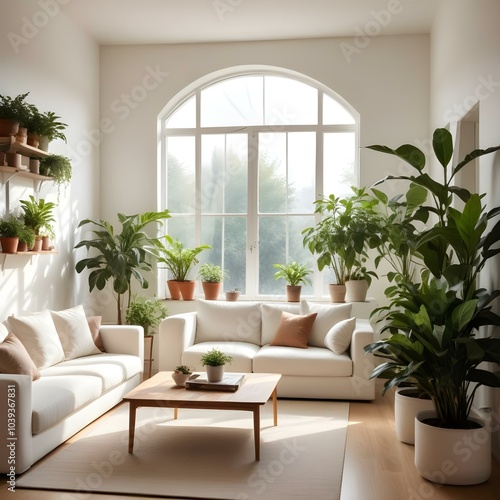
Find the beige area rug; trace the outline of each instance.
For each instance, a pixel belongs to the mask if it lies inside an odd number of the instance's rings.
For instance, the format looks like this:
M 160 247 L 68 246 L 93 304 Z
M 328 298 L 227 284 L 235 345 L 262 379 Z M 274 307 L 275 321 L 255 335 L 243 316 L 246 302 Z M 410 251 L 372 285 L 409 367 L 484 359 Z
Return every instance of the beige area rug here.
M 128 405 L 124 404 L 109 413 L 86 434 L 74 442 L 61 447 L 45 460 L 19 477 L 18 488 L 50 489 L 68 491 L 67 500 L 87 498 L 90 493 L 110 493 L 128 495 L 206 499 L 272 499 L 339 499 L 348 421 L 349 404 L 343 402 L 288 400 L 278 400 L 278 427 L 273 426 L 271 402 L 261 409 L 261 461 L 254 461 L 253 421 L 251 412 L 180 409 L 178 420 L 173 420 L 173 410 L 162 408 L 140 408 L 137 413 L 134 454 L 127 453 L 128 425 Z

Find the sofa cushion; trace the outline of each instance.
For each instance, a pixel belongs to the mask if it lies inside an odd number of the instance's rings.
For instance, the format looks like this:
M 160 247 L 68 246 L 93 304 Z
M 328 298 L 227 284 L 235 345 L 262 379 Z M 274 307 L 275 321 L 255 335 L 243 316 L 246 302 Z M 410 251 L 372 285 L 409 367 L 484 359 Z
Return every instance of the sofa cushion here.
M 327 348 L 337 354 L 343 354 L 349 347 L 354 329 L 356 324 L 356 318 L 351 318 L 349 319 L 340 321 L 331 328 L 325 337 L 324 343 Z
M 101 353 L 99 355 L 77 358 L 59 363 L 42 371 L 42 376 L 54 376 L 83 375 L 99 377 L 102 382 L 103 392 L 118 385 L 122 382 L 143 371 L 140 359 L 136 356 L 123 354 Z
M 202 355 L 214 348 L 219 349 L 232 357 L 232 362 L 226 365 L 226 370 L 233 372 L 241 372 L 252 373 L 252 360 L 259 350 L 259 346 L 251 343 L 230 341 L 228 342 L 205 342 L 192 345 L 185 350 L 182 355 L 182 363 L 195 371 L 205 371 L 205 369 L 201 364 L 200 360 Z
M 281 319 L 281 313 L 284 311 L 295 314 L 300 314 L 300 304 L 287 304 L 282 303 L 278 304 L 261 304 L 262 330 L 262 334 L 261 339 L 262 345 L 269 344 L 271 343 L 274 337 Z
M 19 339 L 23 344 L 37 367 L 40 370 L 64 360 L 64 352 L 53 320 L 49 311 L 44 311 L 17 318 L 12 316 L 8 318 L 8 324 L 9 328 Z
M 43 373 L 41 378 L 33 383 L 32 400 L 33 407 L 32 420 L 32 433 L 37 434 L 57 423 L 80 408 L 94 400 L 102 394 L 102 382 L 101 378 L 93 376 L 72 375 L 60 376 L 47 376 Z
M 324 340 L 326 335 L 332 327 L 340 321 L 351 318 L 352 304 L 320 304 L 310 303 L 303 299 L 301 300 L 301 314 L 306 314 L 316 312 L 317 316 L 312 328 L 311 334 L 308 342 L 310 346 L 321 347 L 325 347 Z
M 7 321 L 6 320 L 4 325 L 4 323 L 0 323 L 0 342 L 4 340 L 10 332 L 9 331 L 6 325 L 7 323 Z
M 348 377 L 352 376 L 352 361 L 347 354 L 338 355 L 326 348 L 310 347 L 307 350 L 290 347 L 274 346 L 267 345 L 262 347 L 255 356 L 253 362 L 253 371 L 264 373 L 280 373 L 285 376 L 338 377 Z
M 275 336 L 270 345 L 277 346 L 285 346 L 306 349 L 308 348 L 308 339 L 314 322 L 317 315 L 317 313 L 313 313 L 304 315 L 297 315 L 283 311 L 281 314 L 281 318 Z
M 66 360 L 94 354 L 98 354 L 101 352 L 97 347 L 93 340 L 89 325 L 82 304 L 71 308 L 60 311 L 50 311 L 53 320 L 63 348 Z
M 40 373 L 24 346 L 16 336 L 12 333 L 8 333 L 7 337 L 0 344 L 0 373 L 11 374 L 30 375 L 32 380 L 36 380 L 40 377 Z
M 86 318 L 87 320 L 93 340 L 95 345 L 101 352 L 105 352 L 105 351 L 100 333 L 100 328 L 102 321 L 102 316 L 91 316 Z
M 260 304 L 253 302 L 234 302 L 197 300 L 197 307 L 196 332 L 196 343 L 203 342 L 226 341 L 246 342 L 259 345 L 261 341 L 261 319 Z

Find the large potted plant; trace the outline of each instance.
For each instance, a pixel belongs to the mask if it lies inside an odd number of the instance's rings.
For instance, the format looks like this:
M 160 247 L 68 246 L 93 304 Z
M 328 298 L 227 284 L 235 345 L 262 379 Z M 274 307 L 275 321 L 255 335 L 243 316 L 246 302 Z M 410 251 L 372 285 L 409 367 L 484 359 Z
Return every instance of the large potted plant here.
M 200 267 L 199 274 L 201 281 L 204 294 L 206 300 L 217 300 L 221 291 L 223 278 L 224 278 L 226 273 L 224 271 L 221 267 L 215 264 L 205 263 Z
M 156 254 L 158 262 L 164 264 L 166 269 L 171 273 L 171 280 L 167 281 L 172 299 L 177 300 L 182 296 L 183 300 L 193 300 L 196 282 L 189 279 L 189 274 L 192 270 L 199 262 L 198 256 L 203 250 L 212 248 L 208 245 L 202 245 L 192 248 L 185 248 L 181 242 L 172 238 L 168 235 L 165 235 L 166 245 L 162 240 L 157 240 L 155 244 L 156 248 Z
M 321 219 L 314 227 L 310 227 L 303 230 L 303 242 L 312 253 L 317 255 L 317 266 L 321 272 L 325 267 L 332 269 L 336 282 L 330 286 L 332 301 L 341 302 L 345 301 L 345 284 L 355 269 L 363 266 L 363 259 L 367 257 L 367 250 L 378 246 L 380 239 L 380 215 L 376 208 L 378 200 L 367 193 L 365 188 L 359 188 L 351 187 L 354 193 L 351 197 L 345 198 L 336 197 L 333 193 L 327 197 L 315 201 L 315 213 L 321 214 Z M 337 292 L 339 286 L 341 292 Z
M 129 307 L 131 302 L 131 290 L 133 278 L 138 282 L 141 288 L 147 289 L 149 284 L 143 272 L 151 271 L 154 255 L 151 249 L 159 239 L 149 235 L 146 231 L 149 226 L 162 223 L 164 219 L 169 218 L 171 213 L 167 210 L 159 212 L 148 212 L 141 214 L 130 215 L 118 214 L 118 220 L 122 227 L 120 232 L 116 232 L 114 227 L 107 221 L 100 219 L 85 219 L 80 222 L 78 228 L 90 224 L 96 228 L 92 230 L 93 235 L 92 239 L 82 240 L 74 248 L 86 247 L 87 251 L 93 250 L 94 255 L 80 260 L 76 265 L 76 272 L 81 273 L 85 268 L 90 271 L 88 279 L 90 292 L 94 289 L 103 290 L 110 280 L 116 296 L 117 323 L 122 325 L 122 311 L 124 307 Z
M 287 264 L 273 264 L 273 266 L 279 270 L 274 273 L 274 279 L 283 279 L 286 283 L 287 302 L 300 302 L 301 290 L 303 284 L 310 284 L 311 282 L 308 276 L 313 271 L 304 264 L 301 264 L 294 261 Z
M 400 279 L 387 290 L 389 303 L 376 311 L 384 332 L 390 336 L 366 347 L 366 351 L 386 359 L 377 367 L 371 376 L 385 378 L 384 391 L 410 381 L 433 400 L 435 411 L 431 417 L 426 411 L 419 413 L 415 422 L 415 464 L 422 476 L 430 480 L 450 484 L 474 484 L 488 480 L 491 464 L 491 445 L 489 432 L 469 415 L 478 386 L 500 387 L 500 374 L 483 369 L 483 362 L 500 363 L 500 338 L 479 336 L 480 328 L 500 326 L 500 316 L 492 310 L 492 303 L 500 294 L 500 290 L 480 288 L 479 278 L 488 261 L 499 254 L 500 222 L 492 220 L 500 214 L 500 206 L 487 210 L 482 204 L 482 195 L 454 185 L 456 174 L 474 159 L 498 150 L 500 146 L 471 152 L 453 168 L 448 167 L 453 155 L 452 136 L 446 129 L 437 129 L 433 135 L 433 151 L 442 169 L 442 179 L 436 179 L 424 172 L 426 160 L 422 151 L 409 144 L 394 150 L 385 146 L 370 146 L 373 150 L 393 155 L 409 163 L 416 173 L 411 176 L 387 177 L 384 181 L 398 179 L 410 181 L 410 189 L 418 191 L 422 202 L 412 213 L 411 218 L 415 225 L 413 257 L 422 269 L 417 279 Z M 464 460 L 456 445 L 473 441 L 474 445 L 465 451 L 469 459 Z M 443 464 L 448 464 L 447 469 L 450 473 L 443 473 Z

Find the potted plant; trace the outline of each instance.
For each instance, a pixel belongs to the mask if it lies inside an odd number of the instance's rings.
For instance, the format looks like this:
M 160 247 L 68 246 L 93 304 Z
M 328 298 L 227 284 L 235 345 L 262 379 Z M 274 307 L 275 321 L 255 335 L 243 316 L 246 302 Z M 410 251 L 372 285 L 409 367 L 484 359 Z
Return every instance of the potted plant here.
M 42 248 L 42 232 L 47 235 L 54 236 L 54 232 L 52 223 L 55 222 L 53 214 L 53 210 L 56 206 L 56 204 L 52 202 L 46 202 L 44 199 L 36 200 L 33 195 L 30 195 L 28 200 L 20 200 L 21 207 L 24 213 L 23 216 L 25 225 L 33 230 L 35 234 L 35 245 L 33 249 L 35 251 L 40 251 Z
M 478 386 L 500 387 L 500 373 L 484 370 L 484 362 L 500 363 L 500 338 L 479 337 L 480 327 L 500 326 L 500 316 L 492 310 L 492 303 L 500 294 L 500 290 L 480 288 L 478 279 L 489 260 L 499 255 L 500 222 L 492 220 L 500 214 L 500 206 L 487 210 L 482 204 L 482 195 L 454 185 L 454 178 L 458 172 L 476 158 L 499 150 L 500 146 L 471 152 L 452 168 L 448 167 L 453 155 L 452 136 L 446 129 L 437 129 L 433 135 L 433 152 L 442 169 L 442 179 L 436 179 L 423 172 L 426 160 L 422 151 L 409 144 L 394 150 L 384 146 L 370 146 L 373 150 L 394 155 L 407 162 L 416 171 L 414 176 L 389 177 L 384 180 L 402 179 L 410 182 L 410 188 L 428 194 L 413 214 L 412 219 L 425 223 L 414 233 L 415 257 L 422 270 L 417 280 L 400 280 L 387 290 L 389 304 L 375 311 L 383 325 L 382 333 L 387 332 L 390 336 L 365 347 L 366 351 L 386 359 L 385 363 L 377 366 L 371 376 L 385 378 L 384 392 L 409 380 L 432 399 L 436 411 L 432 416 L 425 412 L 418 413 L 415 423 L 415 464 L 422 476 L 430 480 L 451 484 L 475 484 L 488 480 L 491 464 L 491 435 L 469 415 Z M 457 442 L 473 442 L 469 460 L 457 460 Z M 442 467 L 445 462 L 453 465 L 453 474 L 443 474 Z M 475 439 L 479 432 L 481 440 Z
M 214 264 L 206 263 L 200 267 L 199 274 L 201 281 L 204 294 L 206 300 L 217 300 L 221 290 L 222 286 L 222 281 L 225 276 L 225 271 L 219 266 Z
M 13 215 L 10 215 L 6 220 L 0 220 L 0 241 L 3 253 L 16 253 L 18 248 L 19 241 L 19 237 L 22 233 L 25 226 L 21 220 Z
M 28 140 L 30 136 L 30 132 L 34 134 L 39 143 L 39 148 L 47 153 L 49 143 L 56 139 L 62 139 L 65 143 L 67 139 L 64 132 L 67 127 L 67 124 L 62 122 L 60 117 L 51 111 L 41 113 L 35 107 L 27 123 L 28 133 Z
M 367 269 L 365 265 L 366 259 L 365 257 L 360 257 L 357 261 L 347 277 L 345 284 L 346 288 L 346 294 L 345 298 L 346 302 L 363 302 L 366 300 L 367 292 L 374 276 L 378 278 L 377 274 L 373 271 Z
M 34 109 L 34 106 L 24 101 L 30 92 L 16 96 L 14 99 L 8 96 L 0 95 L 0 136 L 15 136 L 19 131 L 20 127 L 25 128 Z
M 130 325 L 138 325 L 143 327 L 145 336 L 149 336 L 156 333 L 156 328 L 167 315 L 167 309 L 162 301 L 156 298 L 148 298 L 136 295 L 131 302 L 126 311 L 126 323 Z
M 218 382 L 222 380 L 224 375 L 224 364 L 232 362 L 232 357 L 224 353 L 220 349 L 214 348 L 202 355 L 201 360 L 202 366 L 206 366 L 207 374 L 207 378 L 209 382 Z
M 172 300 L 177 300 L 181 297 L 178 294 L 182 295 L 183 300 L 193 300 L 196 281 L 188 279 L 189 274 L 193 267 L 199 263 L 198 256 L 203 250 L 212 248 L 208 245 L 201 245 L 191 249 L 185 248 L 181 242 L 173 239 L 168 235 L 166 235 L 167 244 L 166 245 L 160 240 L 155 241 L 156 252 L 156 256 L 159 263 L 165 264 L 165 268 L 171 273 L 171 281 L 167 281 L 169 288 Z M 177 293 L 175 287 L 179 288 Z
M 80 222 L 78 228 L 91 223 L 95 228 L 91 239 L 80 241 L 74 249 L 84 247 L 88 250 L 93 249 L 95 254 L 76 263 L 76 270 L 79 274 L 85 269 L 91 270 L 88 278 L 90 292 L 94 289 L 103 290 L 109 280 L 111 281 L 113 289 L 116 294 L 117 318 L 117 323 L 122 325 L 122 311 L 126 297 L 126 307 L 130 307 L 132 278 L 136 279 L 142 289 L 147 289 L 149 284 L 142 272 L 152 270 L 152 259 L 154 255 L 152 250 L 158 239 L 148 235 L 145 231 L 147 227 L 153 224 L 161 224 L 163 220 L 170 217 L 169 210 L 158 212 L 147 212 L 143 214 L 127 215 L 118 213 L 118 220 L 122 227 L 119 234 L 109 222 L 101 219 L 85 219 Z
M 240 293 L 240 292 L 238 288 L 234 288 L 225 292 L 226 300 L 227 301 L 237 301 L 239 297 Z
M 23 227 L 18 234 L 19 239 L 18 248 L 18 252 L 25 252 L 29 250 L 32 250 L 35 244 L 36 238 L 35 232 L 32 228 L 28 227 L 23 223 Z M 41 250 L 44 250 L 43 245 Z
M 380 239 L 380 215 L 376 207 L 379 201 L 367 193 L 365 188 L 352 187 L 353 196 L 346 198 L 337 197 L 333 194 L 327 197 L 315 201 L 316 208 L 314 212 L 321 215 L 321 220 L 313 227 L 306 228 L 302 231 L 304 245 L 314 254 L 318 254 L 317 265 L 321 272 L 326 266 L 333 271 L 336 280 L 335 284 L 330 285 L 330 291 L 333 301 L 343 302 L 345 298 L 345 283 L 355 268 L 359 266 L 362 259 L 367 257 L 367 250 L 378 246 Z
M 273 266 L 279 270 L 274 273 L 274 279 L 284 279 L 287 283 L 286 287 L 287 299 L 288 302 L 299 302 L 301 293 L 301 285 L 311 283 L 310 279 L 307 276 L 313 272 L 304 264 L 300 264 L 294 261 L 287 264 L 273 264 Z
M 172 378 L 177 386 L 181 387 L 185 387 L 186 382 L 191 377 L 192 373 L 191 369 L 185 365 L 177 365 L 172 375 Z
M 51 154 L 41 158 L 39 168 L 40 174 L 50 177 L 58 187 L 58 195 L 59 195 L 61 186 L 69 184 L 72 177 L 72 166 L 69 158 L 61 155 Z

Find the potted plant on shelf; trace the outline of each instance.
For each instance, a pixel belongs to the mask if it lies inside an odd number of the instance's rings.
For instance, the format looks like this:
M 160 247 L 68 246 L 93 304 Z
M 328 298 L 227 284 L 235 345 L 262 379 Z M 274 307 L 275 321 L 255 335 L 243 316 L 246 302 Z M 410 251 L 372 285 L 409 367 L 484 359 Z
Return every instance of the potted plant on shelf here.
M 377 209 L 378 200 L 367 193 L 365 188 L 352 187 L 353 195 L 347 198 L 336 197 L 333 193 L 327 197 L 315 201 L 316 208 L 315 213 L 321 214 L 322 218 L 314 227 L 307 228 L 302 231 L 304 244 L 313 254 L 317 254 L 317 265 L 320 272 L 326 267 L 332 269 L 337 283 L 330 285 L 330 293 L 333 302 L 345 302 L 345 283 L 355 268 L 359 266 L 363 258 L 367 258 L 367 250 L 378 247 L 380 240 L 380 230 L 381 224 L 379 211 Z
M 206 300 L 217 300 L 221 290 L 222 286 L 222 281 L 225 276 L 225 271 L 219 266 L 214 264 L 206 263 L 200 267 L 199 274 L 201 281 L 204 294 Z
M 0 220 L 0 241 L 3 253 L 17 253 L 18 245 L 20 240 L 20 236 L 25 228 L 23 221 L 11 214 L 7 219 Z
M 311 282 L 307 276 L 313 272 L 304 264 L 300 264 L 294 261 L 287 264 L 273 264 L 273 266 L 279 270 L 274 273 L 274 279 L 281 279 L 285 280 L 287 284 L 286 286 L 287 302 L 299 302 L 300 300 L 302 284 L 310 284 Z
M 38 147 L 47 153 L 50 142 L 56 139 L 62 139 L 65 143 L 67 139 L 64 133 L 67 127 L 67 124 L 62 122 L 60 117 L 51 111 L 42 113 L 38 111 L 35 107 L 27 123 L 28 133 L 28 140 L 30 136 L 30 132 L 33 133 L 39 143 Z
M 16 96 L 14 99 L 8 96 L 0 95 L 0 136 L 17 136 L 20 127 L 25 128 L 34 109 L 34 106 L 24 101 L 30 92 Z
M 171 280 L 167 281 L 172 300 L 179 300 L 181 295 L 184 300 L 193 300 L 196 282 L 188 279 L 189 274 L 195 265 L 199 263 L 198 256 L 203 250 L 212 248 L 208 245 L 201 245 L 191 249 L 186 247 L 179 241 L 172 238 L 168 235 L 165 236 L 167 244 L 160 240 L 155 241 L 155 252 L 158 262 L 165 264 L 165 268 L 171 273 Z
M 191 369 L 185 365 L 177 365 L 172 375 L 172 378 L 177 386 L 181 387 L 185 387 L 186 382 L 191 377 L 192 373 Z
M 224 368 L 225 364 L 232 362 L 232 357 L 224 353 L 221 350 L 214 348 L 202 355 L 201 360 L 202 366 L 206 366 L 207 378 L 209 382 L 218 382 L 222 380 L 224 375 Z
M 137 325 L 143 327 L 145 336 L 149 336 L 156 333 L 156 329 L 164 318 L 167 316 L 167 309 L 162 301 L 156 298 L 148 298 L 135 295 L 126 311 L 126 323 L 130 325 Z
M 413 257 L 422 268 L 418 279 L 401 279 L 386 291 L 390 303 L 375 312 L 382 323 L 382 332 L 390 335 L 366 347 L 366 351 L 387 360 L 376 367 L 371 377 L 385 378 L 384 392 L 405 382 L 413 383 L 433 400 L 435 412 L 420 412 L 415 420 L 415 464 L 421 475 L 429 480 L 452 484 L 476 484 L 488 480 L 491 466 L 491 435 L 469 415 L 478 386 L 500 387 L 500 373 L 486 370 L 482 362 L 500 363 L 500 339 L 480 336 L 480 328 L 500 325 L 500 316 L 492 310 L 492 303 L 500 294 L 500 289 L 489 289 L 479 287 L 479 277 L 489 260 L 499 255 L 500 223 L 493 220 L 500 214 L 500 206 L 488 210 L 481 204 L 484 196 L 454 185 L 456 174 L 474 159 L 498 150 L 500 146 L 471 152 L 453 168 L 448 167 L 453 155 L 452 135 L 445 129 L 437 129 L 433 135 L 433 152 L 442 169 L 442 179 L 436 179 L 423 172 L 426 160 L 422 151 L 409 144 L 394 150 L 384 146 L 369 146 L 373 150 L 394 155 L 407 162 L 416 171 L 414 176 L 387 177 L 383 182 L 393 179 L 410 181 L 410 189 L 419 191 L 422 202 L 412 213 L 412 220 L 424 223 L 420 229 L 417 224 L 413 238 L 416 250 Z M 468 449 L 470 460 L 457 460 L 457 442 L 474 442 L 474 447 Z M 444 463 L 453 465 L 453 474 L 443 474 L 442 467 Z M 481 439 L 475 439 L 479 432 Z
M 40 158 L 39 170 L 41 175 L 50 177 L 58 187 L 58 197 L 59 195 L 61 186 L 67 185 L 70 183 L 72 176 L 72 166 L 69 158 L 61 155 L 51 154 L 50 155 Z
M 24 223 L 27 227 L 32 228 L 35 234 L 35 245 L 32 250 L 39 251 L 42 249 L 42 232 L 51 236 L 52 238 L 54 236 L 53 223 L 55 220 L 53 215 L 53 211 L 56 206 L 56 204 L 52 202 L 46 202 L 44 199 L 36 200 L 33 195 L 30 195 L 28 200 L 20 200 L 21 207 L 24 213 L 23 215 Z
M 111 281 L 113 289 L 116 294 L 117 318 L 117 323 L 122 325 L 122 310 L 125 305 L 130 307 L 132 279 L 133 277 L 144 290 L 150 286 L 143 272 L 152 270 L 152 261 L 154 257 L 152 250 L 158 239 L 150 236 L 146 232 L 147 227 L 154 224 L 162 224 L 164 219 L 169 218 L 171 213 L 167 210 L 159 212 L 147 212 L 143 214 L 126 215 L 119 213 L 118 220 L 122 227 L 119 234 L 109 222 L 101 219 L 83 219 L 77 227 L 82 227 L 91 223 L 95 228 L 91 239 L 80 241 L 74 248 L 94 249 L 95 255 L 81 260 L 76 264 L 76 270 L 79 274 L 85 269 L 91 271 L 88 278 L 90 292 L 94 289 L 103 290 L 109 280 Z

